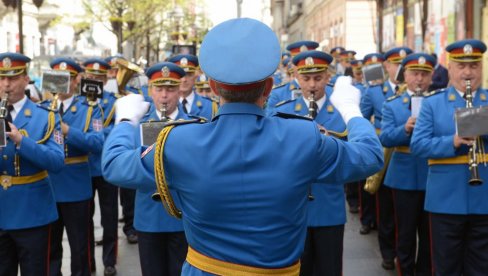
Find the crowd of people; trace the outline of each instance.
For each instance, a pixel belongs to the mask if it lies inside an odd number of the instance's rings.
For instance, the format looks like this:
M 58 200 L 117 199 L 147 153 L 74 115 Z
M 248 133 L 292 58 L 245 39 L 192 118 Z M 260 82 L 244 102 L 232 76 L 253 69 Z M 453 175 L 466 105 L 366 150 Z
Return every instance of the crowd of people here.
M 117 249 L 118 197 L 123 207 L 124 232 L 128 242 L 138 244 L 142 275 L 343 275 L 344 229 L 347 211 L 359 214 L 362 227 L 358 234 L 367 235 L 376 229 L 384 270 L 397 270 L 398 275 L 488 275 L 488 185 L 481 182 L 488 179 L 487 157 L 483 151 L 488 141 L 485 134 L 478 137 L 458 136 L 454 112 L 459 108 L 487 106 L 488 91 L 481 89 L 484 42 L 472 39 L 457 41 L 446 48 L 449 58 L 447 69 L 438 63 L 437 56 L 399 47 L 357 58 L 355 51 L 336 47 L 325 53 L 315 41 L 295 41 L 283 52 L 273 31 L 261 22 L 246 18 L 228 20 L 214 27 L 205 37 L 198 55 L 177 54 L 142 71 L 121 56 L 92 58 L 79 62 L 69 58 L 56 58 L 50 63 L 51 71 L 69 73 L 68 92 L 26 90 L 29 84 L 28 69 L 30 58 L 18 53 L 0 53 L 0 130 L 4 136 L 0 199 L 0 275 L 50 275 L 61 275 L 63 253 L 62 238 L 65 230 L 69 242 L 71 275 L 88 275 L 95 271 L 94 246 L 103 245 L 104 275 L 116 275 Z M 140 125 L 163 121 L 156 140 L 148 145 L 140 141 L 148 135 Z M 99 242 L 94 239 L 95 191 L 98 195 L 103 236 Z M 85 80 L 98 81 L 105 89 L 97 95 L 79 92 Z M 370 79 L 373 68 L 382 74 Z M 475 168 L 479 182 L 472 183 Z

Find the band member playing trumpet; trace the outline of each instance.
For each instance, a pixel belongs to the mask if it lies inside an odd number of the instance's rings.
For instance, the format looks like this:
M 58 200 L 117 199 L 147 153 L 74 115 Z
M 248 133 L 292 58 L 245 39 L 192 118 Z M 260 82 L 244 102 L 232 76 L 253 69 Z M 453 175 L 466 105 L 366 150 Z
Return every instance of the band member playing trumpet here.
M 8 112 L 5 118 L 5 124 L 9 124 L 10 130 L 2 134 L 7 136 L 6 145 L 0 149 L 3 158 L 0 165 L 0 169 L 3 173 L 0 177 L 0 211 L 0 275 L 16 275 L 19 267 L 21 275 L 47 275 L 47 261 L 49 253 L 49 240 L 50 224 L 58 218 L 52 187 L 48 177 L 48 171 L 59 171 L 63 165 L 62 137 L 59 128 L 59 121 L 56 125 L 54 120 L 49 120 L 49 110 L 35 104 L 25 96 L 24 90 L 29 81 L 27 73 L 27 64 L 31 59 L 19 53 L 0 53 L 0 96 L 7 101 Z
M 488 241 L 488 185 L 484 184 L 475 186 L 467 184 L 471 178 L 468 155 L 469 147 L 474 143 L 474 137 L 459 137 L 456 132 L 454 113 L 457 108 L 465 108 L 467 104 L 464 97 L 467 93 L 466 80 L 470 81 L 473 99 L 472 106 L 476 107 L 488 105 L 488 92 L 480 87 L 482 76 L 482 62 L 483 54 L 486 50 L 486 46 L 482 41 L 469 39 L 456 42 L 447 46 L 446 50 L 449 54 L 449 62 L 448 67 L 451 86 L 445 89 L 436 91 L 424 99 L 420 113 L 415 125 L 410 147 L 413 154 L 423 158 L 428 158 L 429 165 L 426 189 L 425 210 L 430 212 L 433 270 L 435 275 L 486 275 L 488 268 L 488 252 L 486 248 Z M 486 182 L 488 178 L 488 168 L 481 163 L 486 161 L 486 154 L 479 154 L 479 177 Z M 487 140 L 485 135 L 481 141 L 486 148 Z
M 414 156 L 410 152 L 409 146 L 412 133 L 415 125 L 416 115 L 412 113 L 412 99 L 418 99 L 428 88 L 431 82 L 432 74 L 436 61 L 431 55 L 423 53 L 409 54 L 402 62 L 407 90 L 401 94 L 389 98 L 383 106 L 382 115 L 382 124 L 380 140 L 385 147 L 393 148 L 393 152 L 383 185 L 391 188 L 395 213 L 395 220 L 397 232 L 396 241 L 397 268 L 400 275 L 426 275 L 430 273 L 431 268 L 430 264 L 428 215 L 424 210 L 425 187 L 427 176 L 427 159 Z
M 307 235 L 304 252 L 301 258 L 301 264 L 300 275 L 342 275 L 342 254 L 343 248 L 344 226 L 346 219 L 344 187 L 343 182 L 325 185 L 316 183 L 311 185 L 309 196 L 307 219 Z M 332 93 L 332 87 L 327 86 L 330 77 L 327 68 L 333 59 L 330 55 L 319 51 L 305 51 L 295 56 L 292 61 L 297 71 L 297 79 L 304 95 L 294 100 L 289 100 L 277 105 L 273 111 L 306 116 L 313 120 L 323 128 L 344 138 L 346 126 L 339 113 L 329 100 Z

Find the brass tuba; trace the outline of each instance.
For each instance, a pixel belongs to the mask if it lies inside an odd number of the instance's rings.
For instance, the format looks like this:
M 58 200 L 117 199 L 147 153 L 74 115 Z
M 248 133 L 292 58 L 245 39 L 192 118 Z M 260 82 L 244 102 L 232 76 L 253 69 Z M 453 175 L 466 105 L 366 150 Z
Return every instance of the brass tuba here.
M 118 85 L 118 93 L 122 95 L 126 95 L 126 91 L 125 88 L 127 84 L 132 77 L 135 73 L 142 73 L 144 72 L 142 68 L 141 68 L 135 64 L 123 59 L 118 59 L 116 60 L 116 64 L 118 67 L 118 71 L 116 76 L 116 80 Z

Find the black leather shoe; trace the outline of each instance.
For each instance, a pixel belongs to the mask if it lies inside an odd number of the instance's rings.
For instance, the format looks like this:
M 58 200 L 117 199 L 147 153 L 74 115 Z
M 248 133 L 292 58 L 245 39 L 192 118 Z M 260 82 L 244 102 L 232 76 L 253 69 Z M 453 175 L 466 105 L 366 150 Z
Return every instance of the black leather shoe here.
M 365 235 L 370 233 L 371 229 L 372 228 L 368 225 L 362 225 L 359 232 L 360 232 L 361 235 Z
M 127 237 L 128 243 L 133 244 L 139 243 L 138 242 L 138 238 L 136 234 L 129 234 Z
M 384 268 L 382 269 L 389 270 L 393 270 L 395 267 L 394 261 L 392 260 L 383 259 L 381 266 Z
M 349 212 L 355 214 L 359 212 L 359 208 L 356 206 L 350 206 L 349 208 Z
M 107 266 L 106 268 L 105 266 L 104 272 L 104 276 L 112 276 L 116 275 L 117 272 L 116 271 L 115 267 L 111 266 Z

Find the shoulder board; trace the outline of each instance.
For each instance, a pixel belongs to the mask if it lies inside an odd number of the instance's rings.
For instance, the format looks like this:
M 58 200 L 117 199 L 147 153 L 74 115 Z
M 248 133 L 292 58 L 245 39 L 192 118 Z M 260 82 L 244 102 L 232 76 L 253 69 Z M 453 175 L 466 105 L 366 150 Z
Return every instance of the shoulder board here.
M 47 106 L 45 106 L 41 104 L 37 103 L 39 104 L 36 104 L 37 107 L 41 109 L 45 110 L 49 112 L 51 111 L 57 113 L 57 110 L 54 110 Z
M 442 93 L 446 91 L 446 89 L 440 89 L 433 91 L 425 93 L 424 92 L 424 97 L 428 97 L 438 94 Z
M 287 103 L 295 101 L 295 100 L 290 99 L 288 100 L 284 100 L 276 104 L 275 107 L 278 107 L 283 105 Z
M 275 89 L 276 89 L 284 86 L 288 83 L 283 83 L 274 87 L 272 88 Z
M 190 124 L 199 123 L 199 124 L 207 122 L 205 121 L 207 120 L 203 121 L 199 119 L 197 119 L 185 120 L 181 119 L 179 120 L 167 122 L 168 123 L 164 126 L 176 126 Z
M 285 113 L 281 112 L 277 112 L 272 116 L 275 116 L 286 119 L 301 119 L 310 121 L 314 121 L 311 118 L 304 116 L 293 114 Z
M 400 97 L 402 95 L 396 95 L 392 96 L 386 99 L 387 102 L 389 102 L 395 99 Z
M 194 115 L 188 114 L 186 115 L 191 118 L 193 119 L 191 120 L 198 120 L 202 122 L 200 123 L 204 123 L 208 121 L 207 118 Z

